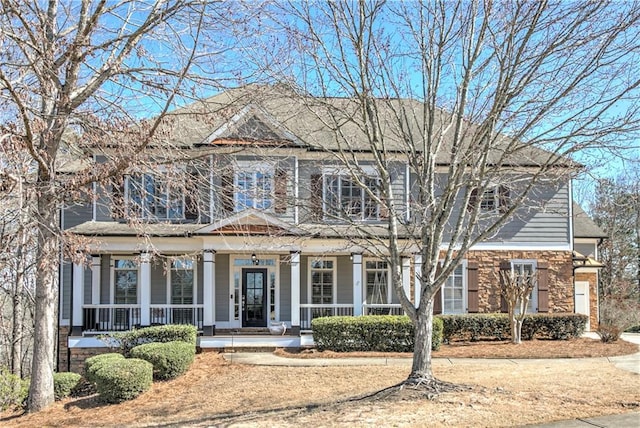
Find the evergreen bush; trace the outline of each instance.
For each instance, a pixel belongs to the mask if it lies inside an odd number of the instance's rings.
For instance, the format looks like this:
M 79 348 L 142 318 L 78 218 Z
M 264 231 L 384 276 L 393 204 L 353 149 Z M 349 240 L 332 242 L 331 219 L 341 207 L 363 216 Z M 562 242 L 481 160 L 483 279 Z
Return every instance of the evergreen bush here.
M 153 365 L 153 375 L 154 379 L 165 380 L 176 378 L 186 372 L 194 360 L 195 354 L 195 346 L 185 342 L 173 341 L 175 342 L 157 343 L 151 343 L 135 346 L 130 353 L 133 358 L 138 358 L 147 361 Z
M 178 341 L 188 343 L 195 347 L 197 338 L 197 330 L 195 326 L 191 325 L 179 324 L 181 325 L 166 325 L 147 327 L 124 332 L 113 333 L 103 338 L 101 338 L 119 348 L 125 356 L 128 356 L 132 348 L 142 344 L 157 342 L 161 343 Z
M 13 407 L 22 407 L 26 401 L 28 395 L 29 381 L 20 379 L 20 377 L 13 374 L 11 372 L 7 367 L 0 367 L 0 410 L 3 411 Z
M 414 347 L 414 328 L 410 319 L 406 316 L 384 315 L 369 315 L 356 317 L 346 316 L 322 317 L 313 319 L 312 326 L 314 341 L 318 350 L 330 350 L 338 352 L 369 351 L 388 352 L 412 352 Z M 432 339 L 432 349 L 438 349 L 442 341 L 442 322 L 434 320 L 434 325 Z
M 126 359 L 113 359 L 109 361 L 95 370 L 94 374 L 97 390 L 102 400 L 108 403 L 117 403 L 135 398 L 150 388 L 153 381 L 153 366 L 148 362 L 140 359 L 130 358 Z
M 91 357 L 86 359 L 84 363 L 85 377 L 88 382 L 92 383 L 96 383 L 94 375 L 97 370 L 113 361 L 125 359 L 123 355 L 119 353 L 106 353 Z
M 82 376 L 76 373 L 70 372 L 58 372 L 53 374 L 54 386 L 54 396 L 56 401 L 61 400 L 70 396 L 81 380 Z

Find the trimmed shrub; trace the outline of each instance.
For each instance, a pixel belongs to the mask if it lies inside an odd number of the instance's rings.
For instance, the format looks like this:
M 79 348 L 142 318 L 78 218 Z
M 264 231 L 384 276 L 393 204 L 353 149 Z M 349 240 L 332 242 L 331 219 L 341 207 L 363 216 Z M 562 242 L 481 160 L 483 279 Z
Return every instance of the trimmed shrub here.
M 444 322 L 443 336 L 446 342 L 454 340 L 467 340 L 476 341 L 482 339 L 491 339 L 504 340 L 510 338 L 510 326 L 508 314 L 500 313 L 485 314 L 441 315 L 436 316 Z M 574 337 L 578 337 L 584 333 L 587 320 L 587 315 L 569 313 L 553 314 L 540 313 L 525 316 L 520 337 L 524 340 L 532 340 L 533 338 L 559 340 L 564 340 Z
M 117 403 L 135 398 L 150 388 L 153 381 L 153 366 L 147 361 L 132 358 L 128 359 L 113 359 L 100 366 L 94 373 L 97 390 L 103 401 L 110 403 Z
M 150 343 L 137 346 L 132 349 L 130 353 L 133 358 L 138 358 L 150 362 L 153 366 L 153 379 L 166 380 L 175 378 L 185 373 L 194 360 L 195 354 L 195 346 L 188 343 L 175 341 L 164 343 Z
M 22 407 L 28 397 L 29 381 L 28 379 L 22 380 L 19 376 L 13 375 L 7 367 L 0 367 L 0 410 L 3 411 L 15 406 L 16 407 Z
M 119 353 L 106 353 L 91 357 L 86 359 L 84 363 L 85 376 L 86 380 L 92 383 L 96 383 L 95 372 L 105 365 L 106 365 L 114 361 L 125 359 L 123 355 Z
M 195 347 L 197 338 L 197 330 L 195 326 L 179 324 L 181 325 L 166 325 L 147 327 L 124 332 L 112 333 L 102 339 L 108 342 L 113 342 L 113 345 L 120 348 L 124 355 L 128 356 L 132 348 L 142 344 L 157 342 L 161 343 L 178 341 L 188 343 Z
M 313 319 L 312 326 L 314 340 L 319 350 L 330 350 L 338 352 L 367 351 L 390 352 L 412 352 L 414 347 L 414 327 L 408 316 L 380 315 L 370 315 L 357 317 L 345 316 L 324 317 Z M 434 321 L 432 340 L 432 349 L 438 349 L 442 341 L 442 326 L 440 321 Z
M 54 386 L 54 396 L 56 401 L 61 400 L 70 396 L 82 378 L 80 374 L 69 372 L 58 372 L 53 374 Z

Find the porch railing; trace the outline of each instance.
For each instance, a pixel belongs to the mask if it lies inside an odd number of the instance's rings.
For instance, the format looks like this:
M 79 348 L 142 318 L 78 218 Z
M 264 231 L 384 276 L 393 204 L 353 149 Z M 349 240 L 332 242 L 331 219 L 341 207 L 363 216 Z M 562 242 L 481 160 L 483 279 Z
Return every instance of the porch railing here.
M 203 311 L 204 305 L 158 305 L 152 304 L 150 307 L 150 321 L 152 325 L 175 324 L 188 324 L 195 325 L 198 329 L 202 329 L 203 325 Z
M 300 330 L 311 330 L 311 321 L 315 318 L 327 316 L 353 316 L 354 311 L 352 304 L 300 304 Z
M 109 304 L 102 304 L 98 305 L 83 305 L 83 331 L 101 332 L 112 331 L 126 331 L 141 325 L 141 305 Z M 150 313 L 150 325 L 176 324 L 190 324 L 195 325 L 198 329 L 202 329 L 203 325 L 203 305 L 150 305 L 149 309 Z
M 363 315 L 404 315 L 404 311 L 400 304 L 363 304 Z
M 110 304 L 104 305 L 83 305 L 83 331 L 125 331 L 140 325 L 141 319 L 141 309 L 139 305 Z

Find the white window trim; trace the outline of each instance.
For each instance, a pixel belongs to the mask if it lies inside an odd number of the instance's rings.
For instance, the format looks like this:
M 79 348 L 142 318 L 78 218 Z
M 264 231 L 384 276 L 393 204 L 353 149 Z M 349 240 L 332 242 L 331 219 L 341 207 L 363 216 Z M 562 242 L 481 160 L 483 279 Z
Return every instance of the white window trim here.
M 468 313 L 468 277 L 467 260 L 465 258 L 456 268 L 461 265 L 462 269 L 462 308 L 463 308 L 461 312 L 449 312 L 445 311 L 445 295 L 444 290 L 446 283 L 442 285 L 441 290 L 441 306 L 443 315 L 453 315 L 464 314 Z M 455 269 L 451 274 L 453 275 L 455 273 Z M 442 260 L 439 262 L 442 263 Z
M 539 313 L 538 306 L 538 285 L 536 280 L 535 286 L 532 291 L 529 304 L 533 311 L 528 311 L 527 313 Z M 534 275 L 537 275 L 537 259 L 510 259 L 512 273 L 514 270 L 514 265 L 519 264 L 531 264 L 533 267 L 533 271 Z
M 117 256 L 111 255 L 109 262 L 110 264 L 110 304 L 115 304 L 115 270 L 116 272 L 115 263 L 116 260 L 132 260 L 136 263 L 137 273 L 137 288 L 136 293 L 137 301 L 136 305 L 140 305 L 140 298 L 141 278 L 140 263 L 137 257 L 128 255 L 129 256 Z
M 393 291 L 391 288 L 391 268 L 388 262 L 384 260 L 377 258 L 371 257 L 363 258 L 362 264 L 363 274 L 363 300 L 367 300 L 367 273 L 368 269 L 366 267 L 366 262 L 386 262 L 387 264 L 387 304 L 392 304 L 393 300 Z M 370 301 L 366 301 L 367 304 L 372 304 Z
M 312 263 L 315 261 L 333 261 L 333 268 L 331 269 L 333 273 L 332 296 L 332 300 L 331 304 L 336 304 L 337 296 L 337 257 L 317 257 L 309 256 L 307 264 L 308 264 L 307 275 L 307 303 L 312 305 Z M 321 270 L 329 270 L 327 269 L 318 269 Z
M 238 174 L 241 172 L 259 172 L 271 175 L 271 188 L 270 192 L 271 206 L 267 209 L 260 209 L 261 211 L 268 212 L 273 212 L 275 205 L 275 185 L 276 163 L 274 162 L 260 161 L 236 161 L 233 176 L 233 206 L 234 212 L 242 212 L 237 210 L 237 206 L 238 202 L 236 197 L 238 186 Z M 254 207 L 249 207 L 245 209 L 258 209 Z
M 380 221 L 380 207 L 377 203 L 377 213 L 375 217 L 367 218 L 364 217 L 365 210 L 364 199 L 367 191 L 356 184 L 353 175 L 347 170 L 337 169 L 325 171 L 323 168 L 322 181 L 322 188 L 323 192 L 322 199 L 322 209 L 323 219 L 326 221 L 338 221 L 349 220 L 359 222 L 375 222 Z M 342 205 L 342 182 L 345 178 L 350 181 L 358 188 L 362 191 L 362 205 L 360 209 L 360 216 L 357 218 L 345 218 L 341 216 L 328 215 L 329 207 L 327 202 L 328 198 L 328 190 L 327 179 L 330 177 L 335 177 L 340 179 L 340 188 L 338 194 L 340 198 L 340 202 Z M 362 179 L 369 179 L 380 180 L 379 175 L 374 170 L 372 174 L 363 173 L 360 177 Z
M 192 267 L 193 275 L 193 301 L 192 305 L 198 305 L 198 257 L 181 257 L 172 257 L 166 260 L 165 271 L 167 272 L 166 279 L 166 305 L 173 305 L 171 300 L 172 290 L 171 288 L 172 284 L 171 282 L 172 278 L 172 262 L 175 260 L 188 260 L 193 263 Z
M 162 174 L 166 172 L 166 167 L 159 166 L 157 171 L 153 172 L 137 172 L 125 175 L 124 190 L 124 198 L 125 212 L 127 216 L 130 216 L 131 210 L 133 207 L 133 203 L 131 200 L 130 188 L 131 184 L 131 179 L 136 176 L 142 176 L 144 181 L 144 176 L 151 176 L 162 177 Z M 184 192 L 181 192 L 181 197 L 182 215 L 178 217 L 168 217 L 169 210 L 167 208 L 167 215 L 164 217 L 158 217 L 154 214 L 148 213 L 150 214 L 145 213 L 145 208 L 143 207 L 140 217 L 144 219 L 164 221 L 184 220 L 186 213 L 186 204 Z M 167 201 L 171 193 L 170 187 L 167 190 Z M 185 166 L 181 166 L 180 169 L 185 170 Z M 145 187 L 143 183 L 143 188 Z

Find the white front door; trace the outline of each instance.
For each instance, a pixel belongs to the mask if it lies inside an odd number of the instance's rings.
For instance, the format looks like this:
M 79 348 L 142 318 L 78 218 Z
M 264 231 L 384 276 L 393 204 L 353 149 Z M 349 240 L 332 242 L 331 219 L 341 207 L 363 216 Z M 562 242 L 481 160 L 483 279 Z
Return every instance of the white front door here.
M 583 314 L 588 316 L 590 316 L 589 295 L 589 282 L 581 281 L 575 281 L 575 313 Z M 590 323 L 588 318 L 586 326 L 586 331 L 590 331 Z

